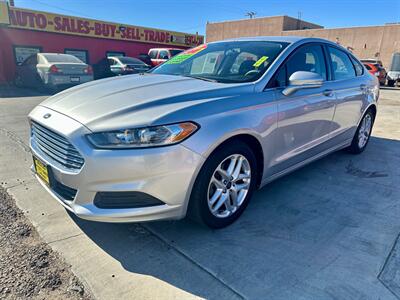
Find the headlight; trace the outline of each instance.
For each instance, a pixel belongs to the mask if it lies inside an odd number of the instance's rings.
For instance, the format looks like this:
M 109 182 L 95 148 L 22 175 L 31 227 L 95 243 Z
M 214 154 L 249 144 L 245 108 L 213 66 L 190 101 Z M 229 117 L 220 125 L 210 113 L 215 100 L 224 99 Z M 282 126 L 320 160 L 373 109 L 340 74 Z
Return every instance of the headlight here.
M 189 122 L 168 125 L 139 128 L 126 129 L 115 131 L 95 133 L 87 135 L 88 139 L 95 147 L 99 148 L 116 149 L 153 147 L 170 145 L 178 143 L 182 141 L 194 133 L 199 128 L 196 124 Z

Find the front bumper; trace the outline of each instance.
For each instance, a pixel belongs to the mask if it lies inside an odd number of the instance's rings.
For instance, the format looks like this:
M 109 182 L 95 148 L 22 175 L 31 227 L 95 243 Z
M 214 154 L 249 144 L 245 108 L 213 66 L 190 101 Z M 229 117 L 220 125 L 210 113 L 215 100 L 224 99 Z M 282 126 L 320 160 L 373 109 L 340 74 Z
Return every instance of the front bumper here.
M 185 216 L 192 185 L 204 160 L 202 156 L 181 145 L 146 149 L 114 150 L 94 149 L 84 136 L 91 132 L 83 125 L 72 119 L 42 106 L 38 106 L 29 114 L 30 119 L 67 138 L 81 154 L 85 161 L 81 169 L 77 170 L 70 170 L 59 165 L 43 153 L 32 138 L 30 142 L 32 153 L 50 167 L 52 175 L 56 181 L 77 191 L 73 200 L 65 200 L 37 176 L 38 179 L 48 192 L 66 208 L 81 218 L 98 221 L 113 222 L 130 222 L 166 219 L 179 219 Z M 163 201 L 163 205 L 135 208 L 119 208 L 105 209 L 97 207 L 94 203 L 94 198 L 98 192 L 141 192 Z M 48 113 L 52 114 L 50 118 L 44 120 L 43 116 Z

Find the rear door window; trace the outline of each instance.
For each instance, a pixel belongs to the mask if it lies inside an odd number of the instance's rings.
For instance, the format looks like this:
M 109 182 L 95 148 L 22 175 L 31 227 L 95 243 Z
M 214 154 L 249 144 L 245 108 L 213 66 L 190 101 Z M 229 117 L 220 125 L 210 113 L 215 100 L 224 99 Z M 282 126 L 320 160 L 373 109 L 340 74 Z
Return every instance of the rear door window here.
M 344 52 L 343 51 L 333 47 L 328 46 L 331 61 L 335 80 L 340 80 L 351 79 L 355 77 L 356 76 L 356 72 L 354 67 L 348 55 Z
M 354 66 L 356 73 L 357 76 L 359 76 L 363 75 L 364 71 L 364 69 L 362 65 L 352 56 L 350 56 L 352 62 Z

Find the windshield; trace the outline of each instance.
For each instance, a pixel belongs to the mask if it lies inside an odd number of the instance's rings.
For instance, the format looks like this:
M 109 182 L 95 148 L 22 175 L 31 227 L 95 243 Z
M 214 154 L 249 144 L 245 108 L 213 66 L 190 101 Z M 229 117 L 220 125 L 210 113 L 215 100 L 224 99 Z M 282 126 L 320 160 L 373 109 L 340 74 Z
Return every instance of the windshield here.
M 145 64 L 140 60 L 135 58 L 127 57 L 120 57 L 118 58 L 122 64 Z
M 234 42 L 222 42 L 202 45 L 183 52 L 177 55 L 158 67 L 151 71 L 151 73 L 173 75 L 177 75 L 225 83 L 237 83 L 255 81 L 263 75 L 276 58 L 289 43 L 277 42 L 255 41 L 236 41 Z
M 73 55 L 63 54 L 43 54 L 43 55 L 48 62 L 51 63 L 84 63 Z

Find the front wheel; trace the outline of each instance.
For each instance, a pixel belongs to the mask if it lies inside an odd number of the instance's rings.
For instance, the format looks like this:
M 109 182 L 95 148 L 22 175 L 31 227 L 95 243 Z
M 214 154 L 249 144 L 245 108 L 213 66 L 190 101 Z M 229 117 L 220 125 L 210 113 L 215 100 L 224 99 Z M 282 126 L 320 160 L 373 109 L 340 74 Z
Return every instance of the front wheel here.
M 256 158 L 250 147 L 246 144 L 239 141 L 235 141 L 224 145 L 215 152 L 208 158 L 198 176 L 194 185 L 189 205 L 189 217 L 198 222 L 206 225 L 212 228 L 220 228 L 228 226 L 236 220 L 244 211 L 249 201 L 256 186 L 257 176 L 257 167 Z
M 394 87 L 395 81 L 396 80 L 389 80 L 388 79 L 387 84 L 389 87 Z
M 374 113 L 370 108 L 365 114 L 358 127 L 354 136 L 351 144 L 349 148 L 348 146 L 348 151 L 351 153 L 357 154 L 363 152 L 365 149 L 367 145 L 370 138 L 375 117 Z

